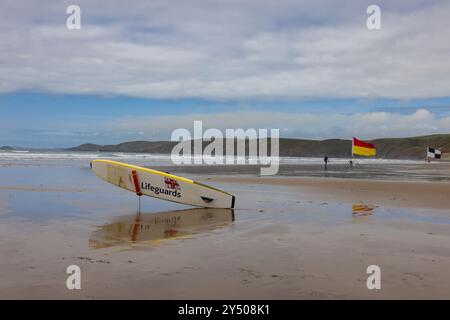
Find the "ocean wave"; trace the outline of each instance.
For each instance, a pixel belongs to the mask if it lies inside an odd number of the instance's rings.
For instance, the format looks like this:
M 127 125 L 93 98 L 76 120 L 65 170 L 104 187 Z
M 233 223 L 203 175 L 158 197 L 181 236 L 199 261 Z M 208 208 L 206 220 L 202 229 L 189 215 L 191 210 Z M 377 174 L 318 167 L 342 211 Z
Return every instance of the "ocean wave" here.
M 165 154 L 128 153 L 118 152 L 80 152 L 58 151 L 45 151 L 16 150 L 10 151 L 0 152 L 0 161 L 13 161 L 54 160 L 90 160 L 102 158 L 103 159 L 139 161 L 145 160 L 154 161 L 162 163 L 172 163 L 171 155 Z M 406 164 L 423 163 L 423 161 L 417 160 L 406 160 L 390 159 L 373 158 L 369 159 L 355 159 L 354 162 L 358 164 Z M 281 164 L 316 164 L 323 163 L 323 158 L 313 157 L 280 157 L 279 159 Z M 329 164 L 345 164 L 349 162 L 351 158 L 329 158 Z M 219 163 L 226 163 L 230 157 L 203 157 L 203 161 L 207 162 L 216 159 Z M 251 158 L 255 163 L 268 163 L 271 159 L 265 156 L 259 159 Z M 249 158 L 245 157 L 231 157 L 234 161 L 249 163 Z M 192 164 L 196 163 L 195 159 L 202 159 L 198 156 L 194 156 L 183 159 L 192 159 Z

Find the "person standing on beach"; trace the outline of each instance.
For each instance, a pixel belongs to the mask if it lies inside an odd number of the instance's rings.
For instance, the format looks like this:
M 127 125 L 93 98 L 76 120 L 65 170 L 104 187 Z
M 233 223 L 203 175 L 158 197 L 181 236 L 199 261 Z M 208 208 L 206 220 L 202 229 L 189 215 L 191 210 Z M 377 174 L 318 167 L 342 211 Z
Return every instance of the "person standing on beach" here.
M 324 160 L 325 166 L 325 170 L 327 170 L 328 158 L 327 154 L 326 156 L 325 154 Z

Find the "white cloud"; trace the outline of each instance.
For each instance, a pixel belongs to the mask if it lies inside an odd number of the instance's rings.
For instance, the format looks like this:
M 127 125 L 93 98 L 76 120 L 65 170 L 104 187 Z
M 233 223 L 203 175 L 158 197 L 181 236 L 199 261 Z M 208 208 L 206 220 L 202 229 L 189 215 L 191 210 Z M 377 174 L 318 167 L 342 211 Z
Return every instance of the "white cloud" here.
M 216 99 L 311 98 L 336 97 L 373 97 L 408 98 L 450 96 L 450 43 L 447 38 L 450 33 L 450 4 L 445 1 L 410 1 L 380 2 L 382 13 L 382 31 L 368 31 L 365 27 L 367 1 L 341 1 L 337 7 L 335 1 L 219 1 L 139 1 L 131 3 L 120 1 L 76 1 L 82 11 L 82 30 L 74 31 L 65 30 L 65 9 L 69 2 L 57 3 L 48 0 L 39 2 L 3 1 L 0 5 L 0 92 L 27 90 L 59 93 L 125 95 L 154 98 L 173 98 L 196 97 Z
M 193 121 L 202 119 L 204 128 L 217 128 L 221 130 L 240 128 L 246 129 L 251 128 L 261 129 L 270 128 L 279 128 L 282 137 L 309 138 L 319 139 L 336 138 L 348 139 L 354 136 L 366 139 L 389 137 L 401 137 L 443 133 L 448 133 L 450 117 L 440 118 L 426 109 L 419 109 L 411 114 L 403 114 L 383 112 L 371 112 L 352 114 L 331 113 L 324 116 L 319 114 L 274 112 L 265 111 L 259 112 L 249 111 L 226 112 L 210 114 L 171 115 L 147 117 L 129 117 L 104 124 L 103 130 L 124 133 L 129 137 L 143 134 L 147 139 L 158 140 L 166 140 L 170 138 L 172 130 L 179 128 L 185 128 L 193 132 Z

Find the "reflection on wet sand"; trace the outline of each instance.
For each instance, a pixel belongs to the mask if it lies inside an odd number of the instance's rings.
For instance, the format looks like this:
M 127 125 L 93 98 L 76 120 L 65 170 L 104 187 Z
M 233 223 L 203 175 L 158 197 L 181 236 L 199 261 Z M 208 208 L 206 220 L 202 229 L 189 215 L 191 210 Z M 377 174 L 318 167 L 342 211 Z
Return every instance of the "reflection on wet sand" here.
M 369 216 L 374 214 L 374 209 L 375 211 L 376 206 L 369 205 L 363 204 L 353 204 L 352 207 L 352 211 L 353 217 L 365 216 Z
M 196 208 L 192 209 L 155 213 L 138 213 L 134 216 L 126 216 L 118 218 L 117 221 L 98 227 L 89 240 L 89 246 L 93 249 L 103 248 L 120 245 L 124 245 L 136 243 L 157 244 L 164 240 L 180 238 L 203 232 L 209 231 L 230 225 L 234 220 L 234 210 L 230 209 L 202 208 Z

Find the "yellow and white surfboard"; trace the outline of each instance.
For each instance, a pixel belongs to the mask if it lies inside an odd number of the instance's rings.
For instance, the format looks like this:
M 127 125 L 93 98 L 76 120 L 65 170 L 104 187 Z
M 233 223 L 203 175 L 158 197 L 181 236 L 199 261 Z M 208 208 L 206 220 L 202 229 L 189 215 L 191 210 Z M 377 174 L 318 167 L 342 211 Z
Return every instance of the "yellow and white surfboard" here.
M 161 199 L 194 206 L 213 208 L 234 208 L 235 197 L 228 193 L 192 180 L 167 173 L 155 170 L 115 161 L 98 159 L 91 162 L 92 169 L 97 176 L 106 181 L 121 188 L 134 192 L 139 196 L 144 195 Z

